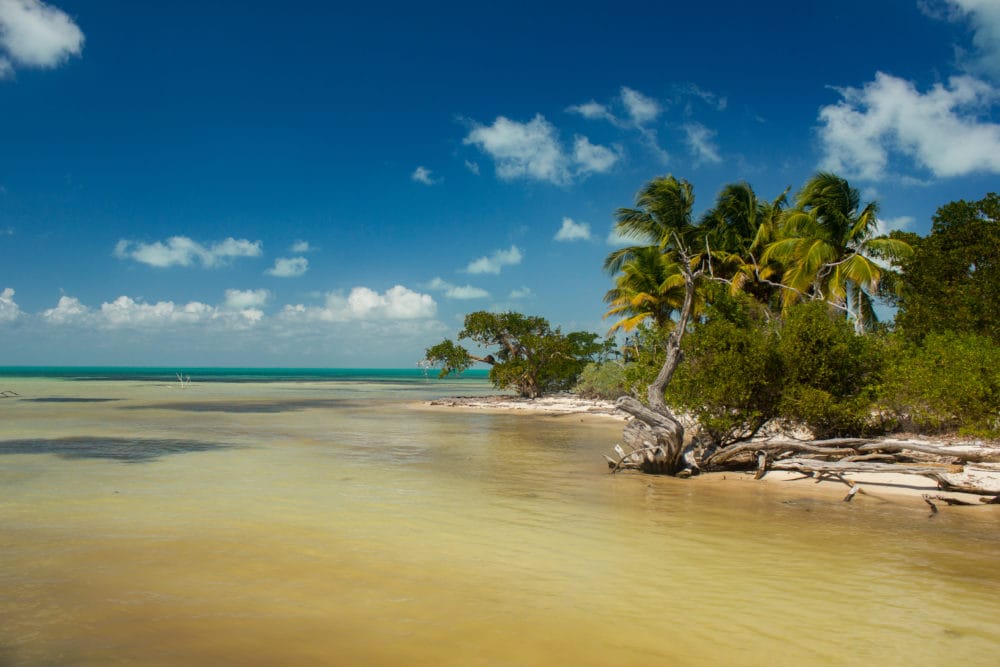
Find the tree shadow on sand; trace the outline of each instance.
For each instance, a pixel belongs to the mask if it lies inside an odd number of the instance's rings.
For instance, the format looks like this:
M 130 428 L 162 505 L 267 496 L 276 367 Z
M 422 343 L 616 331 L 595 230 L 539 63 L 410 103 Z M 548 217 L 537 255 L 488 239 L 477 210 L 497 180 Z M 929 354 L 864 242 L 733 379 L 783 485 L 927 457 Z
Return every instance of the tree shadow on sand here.
M 0 455 L 27 454 L 50 454 L 66 459 L 99 459 L 114 460 L 127 463 L 141 463 L 152 462 L 169 455 L 197 452 L 215 451 L 232 448 L 232 445 L 195 440 L 171 439 L 115 438 L 82 436 L 48 439 L 43 438 L 0 440 Z

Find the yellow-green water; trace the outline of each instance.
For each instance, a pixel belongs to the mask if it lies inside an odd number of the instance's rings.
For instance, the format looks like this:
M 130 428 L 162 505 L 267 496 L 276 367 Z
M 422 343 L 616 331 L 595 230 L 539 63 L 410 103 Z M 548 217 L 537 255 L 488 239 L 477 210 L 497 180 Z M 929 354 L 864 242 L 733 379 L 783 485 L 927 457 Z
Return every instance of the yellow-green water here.
M 933 518 L 915 501 L 861 497 L 849 504 L 823 494 L 791 495 L 777 483 L 609 476 L 600 456 L 617 440 L 621 424 L 587 419 L 415 409 L 383 387 L 329 383 L 201 385 L 185 389 L 151 383 L 21 380 L 14 384 L 23 398 L 117 399 L 97 402 L 0 400 L 0 665 L 687 665 L 996 664 L 1000 649 L 1000 513 L 994 508 L 946 509 Z

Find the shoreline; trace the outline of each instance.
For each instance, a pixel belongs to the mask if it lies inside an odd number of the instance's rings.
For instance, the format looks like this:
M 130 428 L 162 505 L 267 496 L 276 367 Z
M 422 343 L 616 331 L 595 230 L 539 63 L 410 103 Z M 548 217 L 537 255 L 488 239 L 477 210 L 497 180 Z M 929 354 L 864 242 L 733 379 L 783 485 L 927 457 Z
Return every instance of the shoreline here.
M 432 410 L 482 411 L 554 417 L 574 415 L 584 417 L 589 416 L 625 423 L 630 417 L 617 409 L 613 401 L 591 399 L 565 394 L 529 399 L 509 395 L 457 396 L 420 401 L 414 407 Z M 979 506 L 990 506 L 979 502 L 981 495 L 943 490 L 930 478 L 919 475 L 890 472 L 873 473 L 844 473 L 844 477 L 856 485 L 857 495 L 880 501 L 906 498 L 926 507 L 930 504 L 924 497 L 942 495 Z M 832 497 L 839 495 L 846 502 L 851 489 L 842 481 L 827 477 L 819 479 L 791 471 L 770 470 L 759 480 L 754 479 L 754 472 L 734 471 L 704 472 L 688 480 L 709 484 L 747 482 L 762 482 L 780 492 L 803 497 L 821 495 Z M 1000 465 L 979 464 L 973 468 L 980 474 L 997 480 L 1000 486 Z M 973 442 L 957 442 L 952 438 L 919 438 L 930 444 L 961 446 L 976 446 Z M 609 451 L 615 443 L 609 443 Z

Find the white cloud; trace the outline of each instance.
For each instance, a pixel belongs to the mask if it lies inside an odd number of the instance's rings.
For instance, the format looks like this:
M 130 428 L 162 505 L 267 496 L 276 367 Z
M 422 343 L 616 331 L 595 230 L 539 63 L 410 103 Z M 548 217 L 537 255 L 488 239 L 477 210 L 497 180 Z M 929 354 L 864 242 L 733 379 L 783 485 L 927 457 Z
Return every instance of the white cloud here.
M 203 267 L 210 268 L 224 264 L 233 258 L 246 257 L 257 257 L 262 254 L 261 242 L 242 239 L 227 238 L 208 247 L 183 236 L 176 236 L 168 239 L 166 243 L 158 241 L 149 244 L 124 240 L 118 242 L 113 254 L 120 259 L 128 258 L 154 267 L 191 266 L 197 259 Z
M 42 317 L 50 323 L 60 325 L 68 324 L 85 320 L 91 316 L 91 309 L 81 303 L 76 297 L 62 296 L 59 300 L 56 307 L 42 312 Z
M 885 235 L 894 230 L 904 230 L 910 228 L 916 220 L 911 216 L 899 216 L 892 218 L 878 218 L 876 222 L 876 235 Z
M 716 132 L 697 122 L 690 122 L 681 126 L 685 133 L 685 139 L 691 153 L 698 163 L 708 163 L 717 164 L 722 161 L 718 149 L 713 140 Z
M 605 105 L 598 103 L 591 99 L 589 102 L 583 104 L 570 106 L 565 111 L 578 114 L 585 118 L 592 120 L 603 119 L 617 125 L 621 122 L 615 117 Z
M 436 313 L 437 304 L 430 295 L 418 293 L 398 284 L 382 294 L 363 286 L 354 287 L 347 297 L 336 293 L 328 293 L 323 307 L 308 307 L 300 304 L 285 306 L 282 315 L 284 319 L 333 322 L 403 320 L 432 318 Z
M 266 289 L 248 290 L 227 289 L 225 292 L 225 299 L 222 307 L 228 310 L 235 310 L 258 309 L 264 306 L 270 297 L 270 293 Z
M 308 260 L 303 257 L 295 257 L 293 258 L 277 258 L 273 267 L 266 270 L 265 273 L 275 277 L 296 277 L 304 275 L 308 269 Z
M 0 79 L 12 76 L 15 64 L 26 67 L 49 68 L 56 67 L 71 56 L 80 54 L 84 43 L 84 34 L 68 15 L 59 9 L 38 0 L 0 0 Z
M 462 142 L 467 145 L 475 145 L 494 160 L 498 177 L 504 180 L 527 178 L 561 184 L 569 182 L 570 176 L 566 157 L 558 140 L 556 128 L 538 113 L 532 120 L 526 123 L 520 123 L 501 116 L 490 126 L 476 125 Z
M 890 156 L 905 156 L 938 177 L 955 177 L 977 172 L 1000 173 L 1000 125 L 980 119 L 980 114 L 987 113 L 1000 95 L 1000 91 L 982 81 L 966 76 L 952 77 L 947 85 L 935 84 L 931 90 L 922 95 L 910 82 L 879 72 L 874 80 L 860 89 L 850 88 L 838 90 L 843 98 L 839 103 L 821 108 L 819 133 L 825 154 L 821 168 L 870 180 L 879 180 L 890 174 Z
M 435 277 L 429 284 L 427 288 L 444 292 L 445 297 L 451 299 L 464 300 L 487 298 L 491 295 L 485 290 L 471 285 L 459 286 L 454 285 L 445 281 L 439 277 Z
M 659 104 L 653 99 L 644 95 L 640 92 L 627 87 L 622 87 L 621 90 L 620 98 L 631 121 L 637 126 L 643 126 L 655 120 L 662 110 Z
M 623 86 L 618 97 L 614 101 L 616 107 L 620 107 L 624 113 L 623 119 L 616 116 L 608 107 L 593 100 L 584 104 L 567 107 L 566 111 L 579 114 L 585 118 L 606 120 L 617 127 L 637 131 L 643 142 L 656 157 L 664 163 L 669 162 L 669 155 L 659 144 L 656 130 L 648 125 L 659 117 L 663 110 L 657 101 L 636 90 Z M 615 156 L 620 157 L 619 150 Z
M 479 176 L 480 172 L 479 164 L 473 161 L 465 160 L 464 163 L 466 168 L 473 174 Z
M 411 175 L 411 179 L 416 182 L 426 185 L 436 185 L 440 180 L 435 180 L 432 176 L 432 171 L 422 166 L 418 166 Z
M 591 232 L 589 224 L 585 223 L 577 223 L 568 217 L 564 217 L 560 228 L 554 238 L 557 241 L 591 240 Z
M 619 159 L 619 151 L 591 143 L 587 137 L 575 137 L 572 155 L 567 154 L 559 140 L 557 129 L 538 113 L 532 120 L 526 123 L 521 123 L 499 116 L 492 126 L 475 125 L 462 142 L 467 145 L 474 145 L 494 159 L 497 175 L 501 180 L 532 179 L 562 185 L 570 183 L 575 177 L 608 171 Z
M 125 296 L 120 296 L 115 301 L 101 304 L 100 312 L 105 324 L 111 327 L 155 327 L 174 324 L 191 324 L 211 319 L 215 312 L 215 308 L 200 302 L 192 302 L 179 306 L 170 301 L 161 301 L 154 304 L 150 304 Z
M 532 297 L 534 295 L 532 290 L 527 287 L 523 287 L 519 289 L 512 290 L 508 298 L 513 299 L 524 299 Z
M 522 259 L 522 254 L 519 248 L 513 245 L 507 250 L 497 250 L 492 255 L 481 257 L 469 263 L 466 269 L 467 273 L 478 274 L 488 273 L 491 274 L 499 274 L 504 266 L 518 265 Z
M 313 251 L 314 249 L 308 241 L 301 240 L 297 240 L 290 246 L 289 250 L 290 252 L 299 254 Z
M 959 64 L 969 72 L 1000 81 L 1000 3 L 995 0 L 919 0 L 918 5 L 923 12 L 932 18 L 957 22 L 967 21 L 972 30 L 972 51 L 956 47 L 956 53 Z
M 21 313 L 19 306 L 13 299 L 15 292 L 12 288 L 7 287 L 0 291 L 0 322 L 10 322 L 18 319 Z
M 608 171 L 616 164 L 620 157 L 619 152 L 603 146 L 591 144 L 587 137 L 577 136 L 574 142 L 573 159 L 577 166 L 580 173 L 603 173 Z

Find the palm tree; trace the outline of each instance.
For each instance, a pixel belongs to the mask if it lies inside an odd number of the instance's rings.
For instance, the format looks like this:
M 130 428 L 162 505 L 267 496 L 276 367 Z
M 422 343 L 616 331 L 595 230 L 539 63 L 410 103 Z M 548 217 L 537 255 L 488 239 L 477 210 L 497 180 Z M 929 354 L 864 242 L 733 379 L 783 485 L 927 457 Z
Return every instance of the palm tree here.
M 786 205 L 788 189 L 771 202 L 759 199 L 750 185 L 744 181 L 726 185 L 718 195 L 714 206 L 703 214 L 699 226 L 704 245 L 710 254 L 712 276 L 728 282 L 732 292 L 747 291 L 766 307 L 772 305 L 777 288 L 775 281 L 780 279 L 780 266 L 775 262 L 762 266 L 759 259 L 765 248 L 774 238 Z
M 859 333 L 871 328 L 876 322 L 873 306 L 873 297 L 885 272 L 893 270 L 887 265 L 880 264 L 877 259 L 890 261 L 912 254 L 911 246 L 900 240 L 876 235 L 878 206 L 873 201 L 862 207 L 859 192 L 844 179 L 834 174 L 821 172 L 811 178 L 797 196 L 795 209 L 785 213 L 776 239 L 768 244 L 761 257 L 762 262 L 779 262 L 783 267 L 781 282 L 784 288 L 783 301 L 785 306 L 802 299 L 818 299 L 827 301 L 854 319 L 856 329 Z
M 663 252 L 668 253 L 675 249 L 676 243 L 690 241 L 697 231 L 692 220 L 692 210 L 694 202 L 693 188 L 688 181 L 668 175 L 651 180 L 636 196 L 636 208 L 621 208 L 616 211 L 615 231 L 622 237 L 637 242 L 632 246 L 622 248 L 609 254 L 604 263 L 604 269 L 612 275 L 617 274 L 634 256 L 639 247 L 656 246 Z
M 684 296 L 684 278 L 677 264 L 671 256 L 662 252 L 659 247 L 652 245 L 632 248 L 628 261 L 623 263 L 615 280 L 615 287 L 608 291 L 603 300 L 610 306 L 604 317 L 620 317 L 609 330 L 609 335 L 618 331 L 633 332 L 644 320 L 651 319 L 659 329 L 667 329 L 672 325 L 671 314 L 682 307 Z

